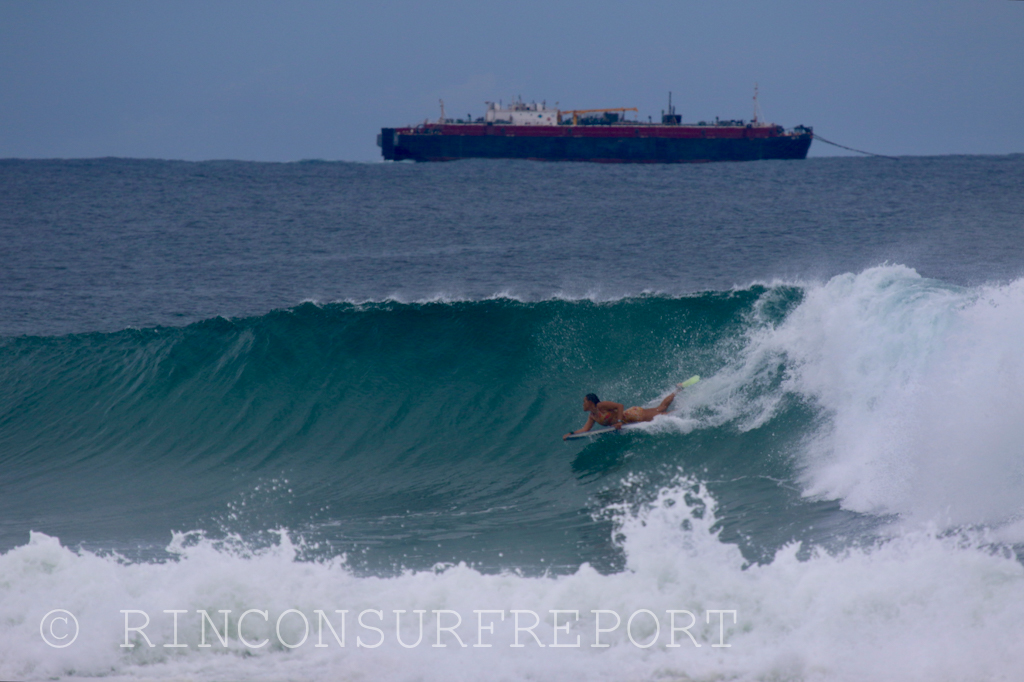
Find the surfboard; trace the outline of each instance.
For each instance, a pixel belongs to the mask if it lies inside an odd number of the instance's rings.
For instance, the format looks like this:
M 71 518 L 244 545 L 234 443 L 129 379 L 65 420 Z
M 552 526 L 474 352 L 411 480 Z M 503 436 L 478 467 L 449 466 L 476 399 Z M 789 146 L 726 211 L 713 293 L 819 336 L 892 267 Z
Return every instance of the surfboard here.
M 566 437 L 565 440 L 584 438 L 593 437 L 616 432 L 615 426 L 610 426 L 608 427 L 604 427 L 594 428 L 589 431 L 574 434 Z M 635 424 L 623 424 L 621 431 L 628 430 L 638 425 Z
M 618 430 L 613 426 L 605 427 L 593 428 L 589 431 L 577 433 L 567 436 L 565 440 L 588 438 L 615 432 Z M 688 379 L 677 384 L 677 388 L 681 389 L 689 387 L 697 383 L 700 379 L 700 375 L 694 375 Z M 639 423 L 624 424 L 618 432 L 629 430 L 638 426 Z

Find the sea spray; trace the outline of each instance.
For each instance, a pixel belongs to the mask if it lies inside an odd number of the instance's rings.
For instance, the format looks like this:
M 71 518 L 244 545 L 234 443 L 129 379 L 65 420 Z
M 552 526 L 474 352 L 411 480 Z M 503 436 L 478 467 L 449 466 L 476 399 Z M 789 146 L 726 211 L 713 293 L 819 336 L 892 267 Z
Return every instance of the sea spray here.
M 357 577 L 342 560 L 296 561 L 296 541 L 285 531 L 275 546 L 249 552 L 203 539 L 177 545 L 175 561 L 136 564 L 59 546 L 57 539 L 35 534 L 30 543 L 0 556 L 0 604 L 5 614 L 0 675 L 27 680 L 59 676 L 123 679 L 193 676 L 258 679 L 386 676 L 390 679 L 526 679 L 557 674 L 609 680 L 639 678 L 823 681 L 992 679 L 1012 674 L 1024 661 L 1016 642 L 1018 613 L 1024 606 L 1024 568 L 1006 551 L 968 536 L 942 537 L 927 531 L 910 532 L 867 548 L 798 559 L 796 545 L 783 548 L 769 565 L 749 565 L 737 550 L 717 538 L 714 500 L 700 483 L 683 478 L 645 502 L 612 510 L 628 561 L 625 571 L 605 576 L 584 565 L 568 576 L 524 577 L 512 572 L 487 575 L 461 564 L 385 578 Z M 39 619 L 55 607 L 75 614 L 81 629 L 73 646 L 51 649 L 40 635 Z M 344 646 L 320 623 L 318 610 L 340 626 L 339 610 L 348 611 Z M 267 613 L 247 616 L 242 638 L 261 647 L 246 646 L 232 631 L 240 614 L 253 609 Z M 517 646 L 513 611 L 524 614 L 520 627 L 540 622 Z M 227 647 L 215 637 L 225 610 L 230 611 Z M 142 612 L 150 617 L 147 641 L 125 628 L 140 625 Z M 422 641 L 417 642 L 417 610 L 426 612 Z M 670 611 L 676 611 L 675 647 L 671 646 Z M 614 623 L 613 612 L 622 619 L 618 629 L 597 634 Z M 408 618 L 398 631 L 395 610 Z M 658 615 L 660 633 L 646 612 Z M 207 624 L 198 611 L 215 616 Z M 625 620 L 638 613 L 629 631 Z
M 753 358 L 776 357 L 785 364 L 783 390 L 823 408 L 829 418 L 809 439 L 800 456 L 806 495 L 840 499 L 848 509 L 879 514 L 897 514 L 906 522 L 935 522 L 945 525 L 1002 524 L 1024 514 L 1024 424 L 1019 417 L 1024 413 L 1024 357 L 1019 340 L 1024 334 L 1024 282 L 967 289 L 929 280 L 902 266 L 888 266 L 834 278 L 826 284 L 807 288 L 803 301 L 781 325 L 756 330 L 746 356 Z

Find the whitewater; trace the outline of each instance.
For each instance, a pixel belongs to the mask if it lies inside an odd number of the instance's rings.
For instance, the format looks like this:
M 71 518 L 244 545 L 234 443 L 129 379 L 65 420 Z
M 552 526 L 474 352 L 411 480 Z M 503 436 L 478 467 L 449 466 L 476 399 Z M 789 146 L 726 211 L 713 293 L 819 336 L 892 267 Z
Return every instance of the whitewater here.
M 815 681 L 852 680 L 1015 680 L 1024 665 L 1019 615 L 1024 607 L 1024 357 L 1024 280 L 1012 250 L 1024 210 L 1004 171 L 1021 168 L 1020 156 L 900 161 L 840 159 L 680 169 L 556 168 L 525 163 L 445 167 L 145 162 L 4 162 L 4 233 L 20 252 L 4 258 L 0 301 L 0 679 L 528 679 Z M 582 395 L 652 406 L 693 373 L 703 380 L 679 393 L 671 412 L 632 433 L 564 443 L 560 435 L 583 424 Z M 587 233 L 600 214 L 644 223 L 654 245 L 627 241 L 612 255 L 603 238 L 581 242 L 569 261 L 559 240 Z M 381 187 L 408 189 L 399 204 L 380 201 Z M 513 187 L 491 190 L 495 173 L 511 174 Z M 703 249 L 705 272 L 686 266 Z M 68 237 L 51 251 L 45 235 Z

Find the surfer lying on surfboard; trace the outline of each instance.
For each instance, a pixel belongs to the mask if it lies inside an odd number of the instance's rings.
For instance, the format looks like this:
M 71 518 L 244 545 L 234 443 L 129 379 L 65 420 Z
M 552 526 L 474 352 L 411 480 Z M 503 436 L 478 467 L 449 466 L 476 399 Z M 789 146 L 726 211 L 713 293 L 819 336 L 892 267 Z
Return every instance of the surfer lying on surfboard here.
M 612 426 L 620 430 L 623 424 L 652 421 L 656 415 L 664 413 L 675 398 L 675 392 L 668 395 L 656 408 L 644 408 L 636 406 L 625 409 L 622 404 L 610 401 L 602 401 L 593 393 L 586 395 L 583 400 L 583 408 L 590 416 L 584 427 L 563 436 L 563 440 L 577 433 L 587 432 L 596 424 L 603 426 Z
M 606 427 L 614 427 L 617 431 L 625 424 L 644 422 L 651 422 L 654 417 L 667 411 L 674 399 L 678 390 L 694 384 L 699 380 L 699 376 L 695 376 L 677 385 L 677 390 L 669 394 L 656 408 L 644 408 L 636 406 L 625 409 L 622 404 L 609 401 L 600 401 L 598 397 L 592 393 L 586 395 L 583 400 L 583 410 L 589 413 L 588 422 L 580 429 L 569 433 L 563 436 L 563 440 L 580 433 L 588 432 L 596 424 Z

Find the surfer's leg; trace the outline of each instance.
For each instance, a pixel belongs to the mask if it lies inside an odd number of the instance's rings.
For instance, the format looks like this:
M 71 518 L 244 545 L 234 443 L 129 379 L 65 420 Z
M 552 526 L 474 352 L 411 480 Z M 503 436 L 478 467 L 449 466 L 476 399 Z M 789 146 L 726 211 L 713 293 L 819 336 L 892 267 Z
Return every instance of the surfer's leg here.
M 653 408 L 631 407 L 623 413 L 623 421 L 627 423 L 646 422 L 652 421 L 654 417 L 667 411 L 675 397 L 675 393 L 670 393 L 658 406 Z
M 666 412 L 668 408 L 674 400 L 676 394 L 673 392 L 668 395 L 660 404 L 657 408 L 654 408 L 656 414 L 660 414 Z
M 639 421 L 648 422 L 653 420 L 655 416 L 665 413 L 675 398 L 675 393 L 670 393 L 657 407 L 651 408 L 631 408 L 639 411 L 639 418 L 634 421 Z

